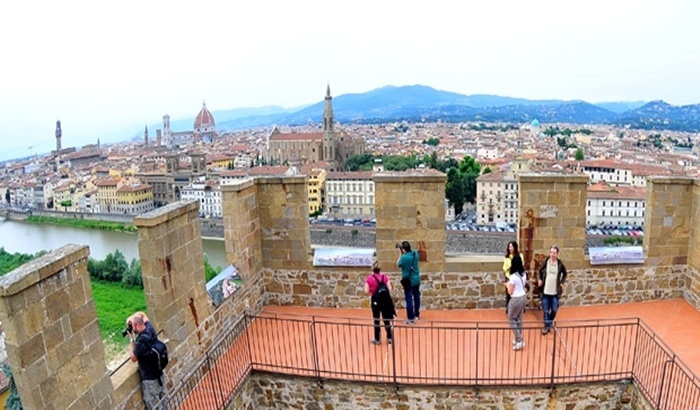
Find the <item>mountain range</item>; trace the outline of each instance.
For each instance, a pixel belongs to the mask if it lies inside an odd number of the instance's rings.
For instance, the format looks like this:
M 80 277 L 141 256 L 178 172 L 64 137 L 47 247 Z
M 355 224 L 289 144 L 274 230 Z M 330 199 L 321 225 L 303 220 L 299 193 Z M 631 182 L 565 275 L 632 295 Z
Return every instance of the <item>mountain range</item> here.
M 536 119 L 545 126 L 550 123 L 595 124 L 608 124 L 648 130 L 669 130 L 693 132 L 700 132 L 700 104 L 676 106 L 660 101 L 650 101 L 591 103 L 579 100 L 568 101 L 560 100 L 533 100 L 492 95 L 465 95 L 436 89 L 422 85 L 407 86 L 387 86 L 359 94 L 344 94 L 333 98 L 333 108 L 336 121 L 343 123 L 382 123 L 398 121 L 455 122 L 477 121 L 490 122 L 523 123 Z M 324 100 L 311 105 L 287 109 L 277 106 L 269 106 L 257 108 L 245 108 L 212 112 L 219 130 L 236 130 L 277 125 L 321 124 L 324 107 Z M 175 130 L 191 129 L 194 118 L 171 121 L 171 128 Z

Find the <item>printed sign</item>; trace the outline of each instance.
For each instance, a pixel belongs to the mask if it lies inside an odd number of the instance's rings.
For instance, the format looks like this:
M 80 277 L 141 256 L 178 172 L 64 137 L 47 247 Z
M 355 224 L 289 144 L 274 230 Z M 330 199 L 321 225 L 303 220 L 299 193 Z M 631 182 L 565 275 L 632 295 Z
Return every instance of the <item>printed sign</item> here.
M 625 246 L 623 247 L 593 247 L 589 248 L 589 256 L 591 265 L 620 264 L 644 264 L 644 256 L 642 246 Z

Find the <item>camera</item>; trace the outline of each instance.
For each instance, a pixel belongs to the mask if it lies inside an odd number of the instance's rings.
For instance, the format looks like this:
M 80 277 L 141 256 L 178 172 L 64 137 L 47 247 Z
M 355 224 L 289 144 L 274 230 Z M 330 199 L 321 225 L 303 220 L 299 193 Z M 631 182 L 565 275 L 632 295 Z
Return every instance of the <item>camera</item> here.
M 130 322 L 128 322 L 127 326 L 122 332 L 122 337 L 126 337 L 128 333 L 129 334 L 132 333 L 133 329 L 132 323 Z
M 401 248 L 401 244 L 397 243 L 396 242 L 395 246 L 398 250 L 399 249 Z

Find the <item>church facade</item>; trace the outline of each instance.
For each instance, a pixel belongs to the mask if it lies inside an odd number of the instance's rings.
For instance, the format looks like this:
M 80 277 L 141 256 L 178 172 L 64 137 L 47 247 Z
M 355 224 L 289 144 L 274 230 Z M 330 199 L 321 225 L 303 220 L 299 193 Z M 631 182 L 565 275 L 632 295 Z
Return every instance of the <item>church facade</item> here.
M 267 137 L 265 147 L 262 154 L 264 161 L 268 164 L 286 164 L 300 167 L 308 163 L 324 161 L 330 165 L 329 171 L 334 172 L 344 171 L 346 160 L 354 155 L 364 154 L 364 140 L 359 136 L 352 136 L 340 129 L 336 130 L 332 104 L 332 97 L 330 93 L 330 85 L 326 91 L 323 119 L 323 132 L 311 133 L 282 133 L 276 125 Z

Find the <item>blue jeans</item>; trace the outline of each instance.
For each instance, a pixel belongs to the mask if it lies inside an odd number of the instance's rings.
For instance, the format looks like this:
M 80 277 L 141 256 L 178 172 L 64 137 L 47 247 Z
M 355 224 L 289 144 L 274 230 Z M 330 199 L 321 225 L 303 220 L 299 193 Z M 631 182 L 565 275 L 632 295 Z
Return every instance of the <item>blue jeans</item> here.
M 405 288 L 404 291 L 406 304 L 407 318 L 409 320 L 413 320 L 420 317 L 420 285 L 416 286 L 412 286 L 409 288 Z
M 559 306 L 559 299 L 558 295 L 550 295 L 542 294 L 541 299 L 542 306 L 544 313 L 544 323 L 545 327 L 552 327 L 553 322 L 556 316 Z

